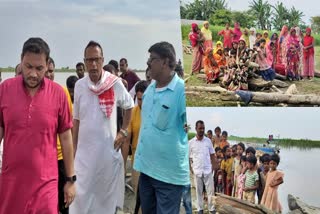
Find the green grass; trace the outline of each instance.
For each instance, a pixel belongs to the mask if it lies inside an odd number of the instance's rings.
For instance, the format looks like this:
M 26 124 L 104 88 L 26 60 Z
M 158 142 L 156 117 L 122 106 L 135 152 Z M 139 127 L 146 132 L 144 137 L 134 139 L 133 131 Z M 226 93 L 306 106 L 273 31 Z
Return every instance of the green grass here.
M 309 148 L 320 148 L 320 141 L 318 140 L 297 139 L 275 139 L 275 140 L 279 145 L 279 146 L 288 148 L 293 147 L 308 149 Z M 267 138 L 249 137 L 244 137 L 232 136 L 232 135 L 227 138 L 230 140 L 240 142 L 240 141 L 243 142 L 256 143 L 261 144 L 266 143 Z M 196 134 L 197 133 L 189 132 L 188 134 L 188 138 L 189 140 L 193 138 Z

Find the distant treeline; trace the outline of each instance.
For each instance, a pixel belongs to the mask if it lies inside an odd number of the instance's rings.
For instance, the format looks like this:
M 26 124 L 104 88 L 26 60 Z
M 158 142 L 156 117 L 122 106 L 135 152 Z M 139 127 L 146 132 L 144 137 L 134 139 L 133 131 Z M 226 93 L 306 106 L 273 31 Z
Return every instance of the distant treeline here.
M 285 147 L 289 147 L 308 148 L 320 148 L 320 141 L 318 140 L 298 139 L 291 139 L 285 138 L 283 139 L 274 139 L 274 142 L 277 142 L 280 146 Z M 267 139 L 268 138 L 249 137 L 240 137 L 231 135 L 231 136 L 228 137 L 228 139 L 233 141 L 240 142 L 261 143 L 266 143 Z M 188 138 L 189 140 L 195 136 L 197 134 L 195 133 L 188 133 Z

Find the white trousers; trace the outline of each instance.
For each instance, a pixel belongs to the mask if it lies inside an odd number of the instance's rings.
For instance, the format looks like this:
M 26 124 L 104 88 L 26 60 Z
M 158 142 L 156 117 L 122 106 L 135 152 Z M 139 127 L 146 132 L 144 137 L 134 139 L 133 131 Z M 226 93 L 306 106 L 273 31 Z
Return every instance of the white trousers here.
M 208 199 L 208 210 L 210 211 L 214 211 L 214 206 L 212 202 L 212 197 L 214 194 L 214 189 L 213 174 L 211 173 L 209 174 L 200 176 L 194 175 L 194 181 L 196 189 L 197 203 L 197 211 L 203 210 L 203 187 L 205 186 L 206 191 Z

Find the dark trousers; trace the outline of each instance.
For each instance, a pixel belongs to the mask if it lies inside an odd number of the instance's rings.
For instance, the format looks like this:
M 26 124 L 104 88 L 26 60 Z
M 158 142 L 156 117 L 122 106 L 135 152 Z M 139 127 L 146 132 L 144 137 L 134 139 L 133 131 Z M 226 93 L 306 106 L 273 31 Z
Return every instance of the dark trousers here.
M 136 202 L 135 207 L 134 214 L 138 214 L 139 212 L 139 211 L 141 204 L 140 196 L 139 185 L 138 185 L 137 189 Z
M 182 185 L 176 185 L 167 183 L 154 179 L 151 177 L 142 173 L 141 172 L 139 180 L 139 187 L 140 197 L 141 203 L 142 213 L 153 214 L 179 214 L 182 195 L 183 190 L 184 186 Z
M 65 207 L 64 198 L 64 186 L 66 183 L 66 174 L 64 165 L 64 161 L 63 160 L 59 160 L 58 163 L 58 200 L 59 212 L 62 214 L 69 214 L 69 210 L 68 206 L 67 208 Z

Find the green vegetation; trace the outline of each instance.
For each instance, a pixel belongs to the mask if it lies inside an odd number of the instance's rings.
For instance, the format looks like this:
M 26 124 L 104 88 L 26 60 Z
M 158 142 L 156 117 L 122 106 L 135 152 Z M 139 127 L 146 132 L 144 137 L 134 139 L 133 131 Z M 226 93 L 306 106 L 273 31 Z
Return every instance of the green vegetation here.
M 290 8 L 286 8 L 283 4 L 278 2 L 274 5 L 272 5 L 266 0 L 252 0 L 249 2 L 249 6 L 248 10 L 242 11 L 231 11 L 228 6 L 225 0 L 207 0 L 205 1 L 197 0 L 192 1 L 192 2 L 185 4 L 180 3 L 180 15 L 182 19 L 199 20 L 207 20 L 213 25 L 223 25 L 227 22 L 239 22 L 242 27 L 251 27 L 253 26 L 264 30 L 268 29 L 269 30 L 273 29 L 280 30 L 283 25 L 285 24 L 289 26 L 298 26 L 303 30 L 307 27 L 302 20 L 304 14 L 293 6 Z M 312 24 L 317 23 L 312 18 Z
M 298 139 L 274 139 L 279 145 L 279 146 L 288 148 L 292 147 L 303 148 L 320 148 L 320 141 L 318 140 Z M 240 137 L 231 135 L 227 138 L 230 140 L 238 142 L 245 142 L 256 143 L 261 144 L 266 143 L 267 138 L 249 137 Z M 188 138 L 189 140 L 195 136 L 197 134 L 195 133 L 189 132 L 188 134 Z
M 299 139 L 290 139 L 284 138 L 286 139 L 274 139 L 280 146 L 285 147 L 289 147 L 308 148 L 320 148 L 320 141 L 318 140 Z M 248 142 L 257 143 L 266 143 L 267 138 L 249 137 L 244 137 L 232 136 L 232 135 L 228 137 L 229 140 L 238 141 Z

